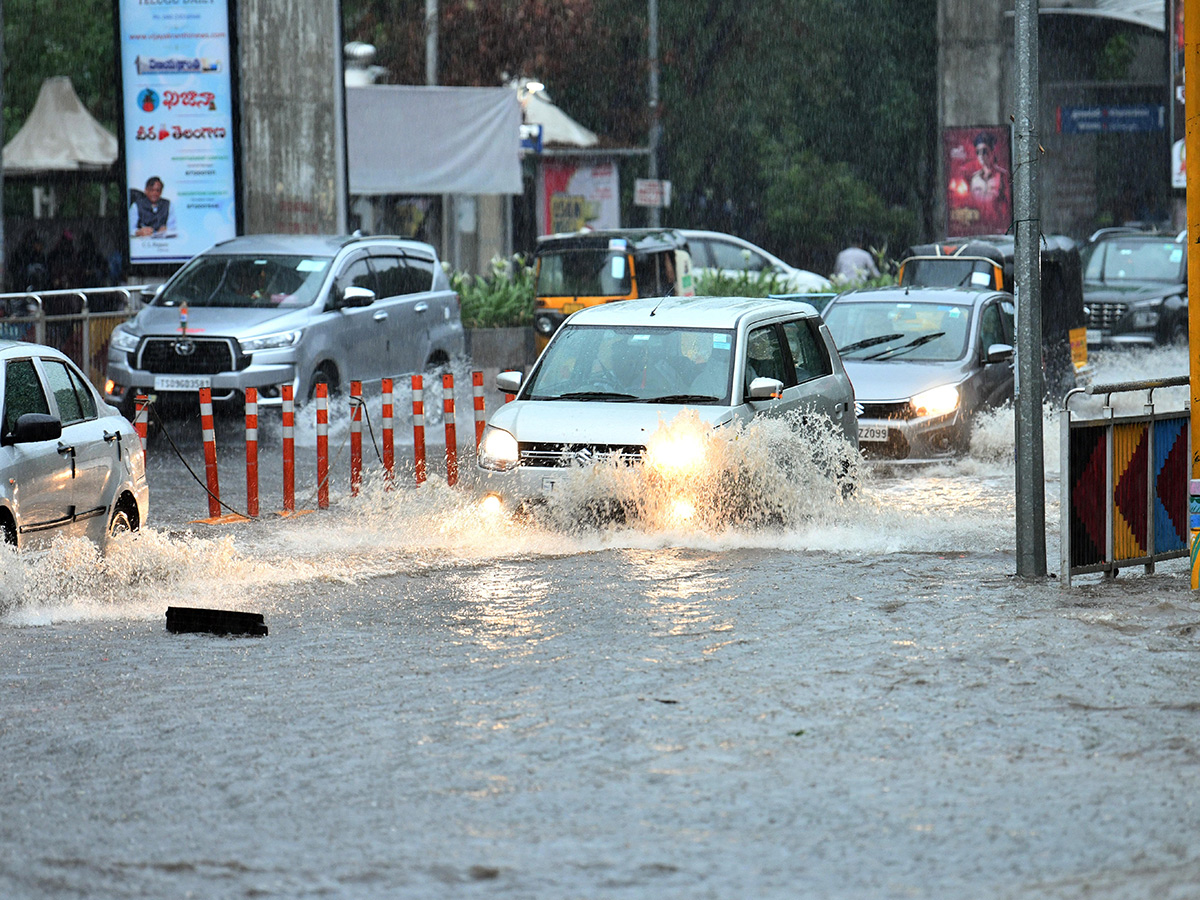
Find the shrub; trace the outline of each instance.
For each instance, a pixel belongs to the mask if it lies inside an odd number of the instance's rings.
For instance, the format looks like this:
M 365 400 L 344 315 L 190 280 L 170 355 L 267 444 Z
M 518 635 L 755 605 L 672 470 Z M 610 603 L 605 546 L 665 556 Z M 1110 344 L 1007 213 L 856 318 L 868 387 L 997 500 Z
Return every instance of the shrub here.
M 457 272 L 449 273 L 451 286 L 460 296 L 462 321 L 465 328 L 496 328 L 529 325 L 532 321 L 535 293 L 534 270 L 522 255 L 517 254 L 509 258 L 495 257 L 492 261 L 492 272 L 486 276 Z

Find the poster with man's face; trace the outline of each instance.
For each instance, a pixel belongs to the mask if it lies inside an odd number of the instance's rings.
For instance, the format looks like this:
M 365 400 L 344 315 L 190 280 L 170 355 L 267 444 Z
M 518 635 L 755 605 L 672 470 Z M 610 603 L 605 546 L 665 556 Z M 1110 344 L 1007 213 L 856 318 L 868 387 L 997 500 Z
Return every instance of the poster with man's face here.
M 947 127 L 943 131 L 943 149 L 946 184 L 947 236 L 954 237 L 1008 232 L 1011 224 L 1012 196 L 1010 130 L 1008 126 Z

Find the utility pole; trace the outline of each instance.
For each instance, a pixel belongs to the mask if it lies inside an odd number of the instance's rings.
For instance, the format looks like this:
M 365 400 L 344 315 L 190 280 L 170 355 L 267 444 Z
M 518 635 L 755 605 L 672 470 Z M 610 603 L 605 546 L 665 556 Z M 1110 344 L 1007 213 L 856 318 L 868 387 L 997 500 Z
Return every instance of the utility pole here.
M 425 0 L 425 14 L 424 25 L 426 48 L 425 68 L 426 76 L 426 85 L 431 86 L 438 84 L 437 70 L 438 66 L 438 0 Z
M 1039 109 L 1038 0 L 1017 0 L 1015 14 L 1016 90 L 1016 125 L 1014 170 L 1013 174 L 1015 255 L 1014 287 L 1016 301 L 1017 333 L 1015 407 L 1016 503 L 1016 538 L 1017 576 L 1037 579 L 1047 575 L 1045 535 L 1045 486 L 1042 407 L 1043 397 L 1041 279 L 1040 264 Z
M 648 18 L 649 96 L 650 125 L 648 153 L 648 179 L 658 180 L 658 149 L 660 137 L 659 92 L 658 0 L 649 0 Z M 661 225 L 661 206 L 650 206 L 649 223 L 653 228 Z

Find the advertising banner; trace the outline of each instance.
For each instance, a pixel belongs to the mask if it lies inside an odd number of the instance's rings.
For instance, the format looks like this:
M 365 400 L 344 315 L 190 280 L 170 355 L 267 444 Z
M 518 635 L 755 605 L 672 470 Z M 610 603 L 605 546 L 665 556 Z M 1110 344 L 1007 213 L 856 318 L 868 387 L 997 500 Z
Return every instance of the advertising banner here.
M 122 146 L 124 151 L 128 212 L 129 258 L 132 265 L 183 262 L 220 240 L 237 235 L 234 135 L 234 104 L 228 0 L 118 0 L 123 116 Z
M 619 187 L 618 168 L 615 163 L 586 164 L 558 159 L 542 161 L 539 167 L 538 201 L 539 234 L 551 234 L 576 231 L 586 227 L 596 229 L 620 228 Z
M 943 128 L 943 154 L 946 183 L 947 236 L 954 237 L 1007 232 L 1011 224 L 1012 199 L 1010 130 L 1008 126 L 975 126 Z

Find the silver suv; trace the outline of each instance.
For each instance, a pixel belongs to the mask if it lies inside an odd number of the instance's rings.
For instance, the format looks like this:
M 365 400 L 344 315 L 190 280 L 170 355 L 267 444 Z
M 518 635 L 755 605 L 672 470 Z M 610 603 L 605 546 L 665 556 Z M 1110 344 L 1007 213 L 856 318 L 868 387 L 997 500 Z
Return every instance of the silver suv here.
M 136 317 L 115 329 L 109 346 L 105 398 L 131 416 L 137 393 L 155 394 L 162 400 L 210 387 L 216 401 L 240 401 L 248 387 L 256 388 L 263 406 L 281 403 L 280 385 L 292 383 L 297 401 L 311 398 L 317 382 L 326 382 L 333 391 L 353 380 L 368 381 L 444 365 L 465 350 L 458 299 L 430 244 L 393 237 L 254 235 L 225 240 L 195 257 L 166 282 Z

